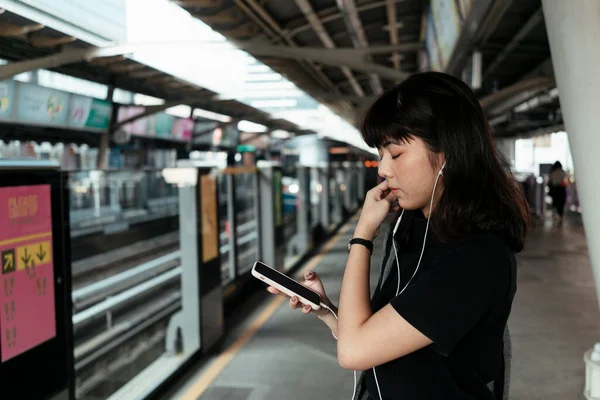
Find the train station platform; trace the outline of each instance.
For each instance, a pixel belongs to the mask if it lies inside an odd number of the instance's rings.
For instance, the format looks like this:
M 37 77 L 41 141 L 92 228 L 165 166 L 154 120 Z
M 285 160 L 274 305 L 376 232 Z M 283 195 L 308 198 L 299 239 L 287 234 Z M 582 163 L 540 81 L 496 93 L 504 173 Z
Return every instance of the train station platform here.
M 582 355 L 595 342 L 599 329 L 594 283 L 581 218 L 571 215 L 562 227 L 554 227 L 548 222 L 536 222 L 529 233 L 526 250 L 518 255 L 518 289 L 509 323 L 513 350 L 510 400 L 560 400 L 582 398 L 585 371 Z M 255 303 L 251 312 L 245 312 L 246 318 L 234 329 L 230 330 L 221 351 L 203 360 L 168 397 L 179 400 L 213 400 L 348 399 L 352 397 L 353 373 L 340 367 L 337 361 L 335 340 L 325 325 L 312 315 L 306 316 L 299 311 L 290 310 L 285 299 L 270 295 L 265 291 Z M 337 303 L 347 256 L 346 246 L 358 218 L 359 213 L 352 218 L 324 245 L 319 253 L 293 274 L 300 277 L 307 269 L 314 269 L 322 278 L 329 297 Z M 371 281 L 375 285 L 381 253 L 376 250 L 372 258 Z M 375 241 L 375 248 L 380 250 L 383 238 L 381 234 Z

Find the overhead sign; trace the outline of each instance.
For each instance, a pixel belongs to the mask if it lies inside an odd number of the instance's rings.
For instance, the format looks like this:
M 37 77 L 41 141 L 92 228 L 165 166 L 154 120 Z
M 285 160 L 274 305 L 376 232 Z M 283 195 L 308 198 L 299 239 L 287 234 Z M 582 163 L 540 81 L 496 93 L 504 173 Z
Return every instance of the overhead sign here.
M 91 129 L 106 130 L 109 128 L 112 111 L 112 106 L 110 102 L 73 94 L 71 95 L 68 122 L 67 126 L 78 128 L 86 128 Z
M 16 119 L 28 123 L 34 123 L 46 125 L 66 125 L 67 117 L 67 108 L 69 101 L 69 93 L 43 87 L 31 84 L 20 84 L 17 109 Z
M 194 127 L 194 123 L 193 119 L 189 118 L 178 118 L 174 121 L 171 134 L 172 138 L 179 140 L 186 141 L 191 140 L 192 132 Z
M 140 136 L 146 136 L 148 124 L 148 117 L 143 117 L 145 118 L 140 118 L 130 123 L 128 123 L 122 126 L 121 129 L 130 134 Z M 124 121 L 144 113 L 146 108 L 142 106 L 128 106 L 126 107 L 119 107 L 118 116 L 118 122 Z
M 14 101 L 15 81 L 11 80 L 6 80 L 4 81 L 0 81 L 0 120 L 8 120 L 12 118 L 12 114 Z
M 1 362 L 5 362 L 55 337 L 56 332 L 54 282 L 52 247 L 52 226 L 50 185 L 37 185 L 33 186 L 0 187 L 0 204 L 5 205 L 0 210 L 0 256 L 1 260 L 0 313 L 0 340 Z
M 170 138 L 175 118 L 174 116 L 164 113 L 157 113 L 157 114 L 150 116 L 148 126 L 148 136 L 153 136 L 165 138 Z

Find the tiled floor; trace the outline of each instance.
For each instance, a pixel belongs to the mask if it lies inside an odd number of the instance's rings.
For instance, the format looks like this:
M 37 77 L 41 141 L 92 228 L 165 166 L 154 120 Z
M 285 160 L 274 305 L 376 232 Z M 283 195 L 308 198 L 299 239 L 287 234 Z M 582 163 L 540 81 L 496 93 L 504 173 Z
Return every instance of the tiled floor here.
M 528 239 L 527 249 L 519 255 L 519 273 L 518 290 L 509 324 L 513 343 L 513 362 L 511 400 L 563 400 L 582 399 L 584 370 L 583 353 L 600 339 L 600 316 L 586 243 L 580 221 L 576 218 L 568 221 L 564 227 L 557 228 L 539 225 L 533 228 Z M 318 319 L 293 311 L 284 303 L 234 357 L 200 399 L 205 400 L 260 400 L 331 399 L 350 400 L 352 393 L 353 373 L 339 368 L 335 354 L 335 342 L 330 333 Z M 321 274 L 329 296 L 337 300 L 346 258 L 346 243 L 352 231 L 352 226 L 322 259 L 315 270 Z M 372 285 L 374 285 L 380 259 L 376 255 L 372 262 Z M 202 376 L 202 369 L 195 377 Z

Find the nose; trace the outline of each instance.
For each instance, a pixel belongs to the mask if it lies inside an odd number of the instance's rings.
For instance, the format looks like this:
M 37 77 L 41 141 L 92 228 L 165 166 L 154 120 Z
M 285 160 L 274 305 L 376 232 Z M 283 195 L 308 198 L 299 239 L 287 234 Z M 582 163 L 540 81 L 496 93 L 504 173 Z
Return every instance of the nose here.
M 393 171 L 390 164 L 390 160 L 387 159 L 389 158 L 384 156 L 379 162 L 378 171 L 379 176 L 385 179 L 390 179 L 393 175 Z

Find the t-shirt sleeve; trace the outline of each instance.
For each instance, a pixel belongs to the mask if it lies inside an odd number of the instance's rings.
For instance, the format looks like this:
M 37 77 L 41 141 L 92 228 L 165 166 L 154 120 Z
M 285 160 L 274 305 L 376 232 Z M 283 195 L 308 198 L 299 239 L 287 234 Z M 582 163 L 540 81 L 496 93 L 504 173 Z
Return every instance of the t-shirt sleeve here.
M 415 328 L 430 339 L 442 354 L 448 355 L 462 338 L 484 317 L 498 297 L 502 286 L 506 286 L 507 274 L 502 272 L 502 268 L 509 269 L 508 258 L 502 256 L 502 252 L 494 251 L 480 241 L 474 241 L 461 247 L 442 257 L 439 257 L 430 264 L 420 266 L 425 269 L 415 277 L 415 281 L 401 294 L 393 298 L 390 303 L 397 312 Z

